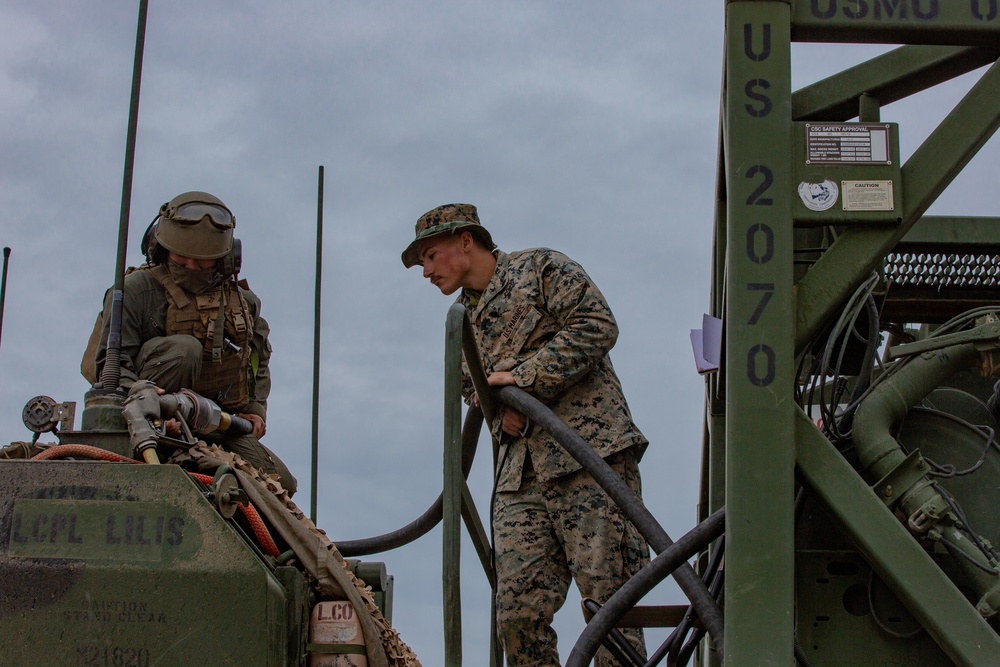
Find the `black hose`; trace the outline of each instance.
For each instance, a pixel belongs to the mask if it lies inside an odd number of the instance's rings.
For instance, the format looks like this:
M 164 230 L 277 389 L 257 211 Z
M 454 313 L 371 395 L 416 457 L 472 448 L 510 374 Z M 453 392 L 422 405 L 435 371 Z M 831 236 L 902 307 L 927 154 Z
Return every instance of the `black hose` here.
M 622 667 L 643 667 L 645 660 L 619 629 L 613 628 L 609 633 L 603 643 L 604 647 Z M 581 603 L 591 615 L 595 614 L 602 608 L 597 602 L 591 599 L 586 599 Z
M 646 665 L 657 665 L 665 656 L 670 655 L 673 659 L 672 664 L 682 665 L 687 663 L 680 661 L 685 643 L 684 639 L 690 631 L 696 617 L 691 606 L 689 606 L 682 620 L 659 649 L 647 661 Z M 723 556 L 725 552 L 724 535 L 718 539 L 703 578 L 714 598 L 718 601 L 723 578 L 721 568 Z M 705 632 L 698 633 L 696 628 L 695 636 L 698 640 L 692 639 L 688 643 L 700 641 Z
M 253 433 L 253 424 L 251 421 L 231 413 L 229 426 L 226 430 L 226 435 L 231 437 L 238 436 L 249 435 Z
M 676 663 L 677 667 L 686 667 L 698 645 L 703 638 L 705 633 L 704 629 L 699 627 L 695 631 L 690 638 L 678 652 Z
M 373 537 L 347 541 L 334 541 L 337 547 L 343 557 L 354 557 L 375 554 L 398 548 L 416 540 L 427 533 L 443 520 L 443 494 L 441 494 L 426 512 L 409 524 L 395 531 Z M 474 405 L 467 412 L 462 433 L 462 465 L 463 477 L 467 477 L 473 463 L 483 421 L 483 414 L 480 408 Z
M 565 667 L 586 667 L 593 658 L 601 644 L 602 639 L 613 629 L 628 610 L 635 606 L 638 601 L 668 576 L 672 574 L 678 579 L 679 568 L 685 567 L 693 573 L 686 561 L 720 536 L 725 531 L 725 508 L 713 514 L 669 547 L 661 551 L 653 560 L 612 595 L 587 625 L 574 646 Z M 722 634 L 715 638 L 716 650 L 722 655 Z M 700 610 L 696 605 L 703 624 L 707 626 Z M 717 611 L 719 609 L 713 598 L 711 602 Z
M 575 432 L 542 403 L 517 387 L 505 386 L 498 391 L 498 397 L 505 403 L 518 410 L 553 437 L 601 486 L 656 552 L 662 554 L 670 548 L 673 542 L 642 502 L 611 467 Z M 686 562 L 675 568 L 674 576 L 678 584 L 696 610 L 720 653 L 722 649 L 724 629 L 723 614 L 719 606 L 710 594 L 706 586 Z

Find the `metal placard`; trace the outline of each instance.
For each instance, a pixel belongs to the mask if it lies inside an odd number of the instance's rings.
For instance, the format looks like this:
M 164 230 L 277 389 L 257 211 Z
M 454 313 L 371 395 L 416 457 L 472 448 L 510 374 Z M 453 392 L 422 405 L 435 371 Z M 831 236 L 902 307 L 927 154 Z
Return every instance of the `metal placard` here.
M 842 123 L 814 124 L 806 123 L 806 164 L 862 164 L 885 165 L 892 164 L 891 157 L 892 153 L 890 144 L 891 128 L 886 124 Z
M 893 190 L 893 182 L 889 180 L 845 180 L 841 182 L 842 200 L 843 211 L 892 211 L 894 207 Z

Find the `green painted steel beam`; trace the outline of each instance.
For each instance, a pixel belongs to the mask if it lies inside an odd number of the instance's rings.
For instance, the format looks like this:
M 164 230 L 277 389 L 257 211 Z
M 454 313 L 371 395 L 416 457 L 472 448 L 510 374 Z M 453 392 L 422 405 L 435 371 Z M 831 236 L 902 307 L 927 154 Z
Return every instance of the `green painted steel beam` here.
M 1000 652 L 1000 639 L 962 594 L 892 513 L 878 498 L 834 447 L 801 410 L 796 417 L 797 467 L 802 482 L 821 498 L 829 510 L 843 524 L 853 541 L 871 566 L 956 665 L 995 665 Z
M 1000 245 L 1000 217 L 927 216 L 923 216 L 901 240 L 899 244 L 947 246 L 950 250 L 954 247 L 973 247 L 977 245 Z
M 792 98 L 792 115 L 796 121 L 845 121 L 858 116 L 860 98 L 864 95 L 874 97 L 880 105 L 884 106 L 996 61 L 1000 54 L 1000 47 L 978 47 L 906 45 L 796 91 Z
M 997 3 L 993 0 L 795 0 L 792 4 L 792 37 L 793 41 L 971 45 L 995 46 L 1000 38 L 1000 19 L 997 15 Z
M 726 502 L 725 663 L 732 665 L 791 665 L 793 658 L 794 628 L 793 476 L 794 463 L 793 338 L 788 323 L 794 319 L 791 198 L 794 192 L 790 158 L 792 147 L 789 6 L 786 2 L 729 2 L 726 26 L 726 94 L 725 98 L 727 223 L 725 342 L 726 457 L 725 476 Z
M 796 351 L 804 349 L 842 302 L 871 272 L 879 268 L 884 257 L 916 223 L 933 202 L 1000 126 L 1000 106 L 996 102 L 1000 97 L 1000 64 L 994 64 L 916 151 L 902 168 L 903 206 L 900 225 L 892 228 L 851 227 L 819 258 L 798 285 L 796 320 Z

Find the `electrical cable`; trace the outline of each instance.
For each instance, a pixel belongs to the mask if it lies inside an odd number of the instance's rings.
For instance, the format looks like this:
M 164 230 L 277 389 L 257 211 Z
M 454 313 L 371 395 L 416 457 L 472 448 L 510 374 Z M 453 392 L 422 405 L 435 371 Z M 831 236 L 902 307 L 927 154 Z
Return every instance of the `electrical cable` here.
M 875 570 L 870 570 L 868 585 L 867 589 L 869 609 L 876 624 L 882 631 L 891 636 L 898 639 L 911 639 L 917 636 L 924 631 L 924 627 L 918 624 L 917 628 L 913 631 L 908 633 L 900 633 L 890 628 L 879 616 L 876 607 L 873 594 L 876 577 Z
M 810 348 L 812 352 L 803 356 L 800 360 L 796 376 L 797 402 L 804 408 L 811 420 L 813 405 L 818 406 L 820 417 L 820 426 L 829 439 L 838 446 L 846 444 L 850 439 L 850 423 L 860 398 L 870 387 L 874 360 L 879 341 L 879 328 L 878 311 L 872 294 L 882 278 L 874 271 L 871 276 L 854 292 L 824 341 L 818 338 Z M 861 372 L 851 395 L 848 409 L 837 409 L 848 386 L 847 378 L 841 375 L 841 369 L 850 343 L 856 339 L 866 345 Z M 868 316 L 867 337 L 856 330 L 861 313 L 866 311 Z M 802 376 L 806 360 L 810 355 L 813 360 L 807 379 Z
M 1000 576 L 1000 572 L 994 569 L 987 568 L 967 554 L 954 543 L 944 536 L 942 535 L 939 540 L 947 547 L 949 552 L 953 554 L 957 554 L 979 569 L 993 576 Z
M 608 634 L 603 643 L 604 647 L 622 667 L 643 667 L 645 660 L 625 637 L 623 633 L 617 628 L 613 628 Z M 602 608 L 597 602 L 591 599 L 583 599 L 582 604 L 591 614 L 595 614 Z
M 953 496 L 937 483 L 932 483 L 932 487 L 939 493 L 956 515 L 962 526 L 961 530 L 969 536 L 980 551 L 988 560 L 994 559 L 995 552 L 991 552 L 984 544 L 979 534 L 973 529 L 964 513 L 958 505 Z M 1000 571 L 994 569 L 993 574 L 1000 575 Z

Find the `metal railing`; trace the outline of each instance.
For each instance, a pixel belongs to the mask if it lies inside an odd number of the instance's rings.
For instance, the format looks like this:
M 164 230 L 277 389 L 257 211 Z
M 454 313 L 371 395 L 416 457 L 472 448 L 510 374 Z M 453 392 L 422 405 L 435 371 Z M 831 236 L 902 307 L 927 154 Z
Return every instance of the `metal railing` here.
M 464 350 L 473 384 L 479 398 L 479 404 L 488 424 L 493 424 L 496 411 L 496 405 L 484 374 L 466 309 L 457 303 L 449 309 L 446 324 L 445 366 L 443 528 L 443 555 L 442 559 L 445 667 L 460 667 L 462 663 L 460 573 L 461 518 L 465 522 L 491 587 L 490 666 L 497 667 L 503 662 L 497 639 L 495 606 L 496 590 L 492 548 L 475 506 L 463 473 L 462 460 L 462 359 Z M 494 438 L 494 467 L 497 459 L 498 444 Z

